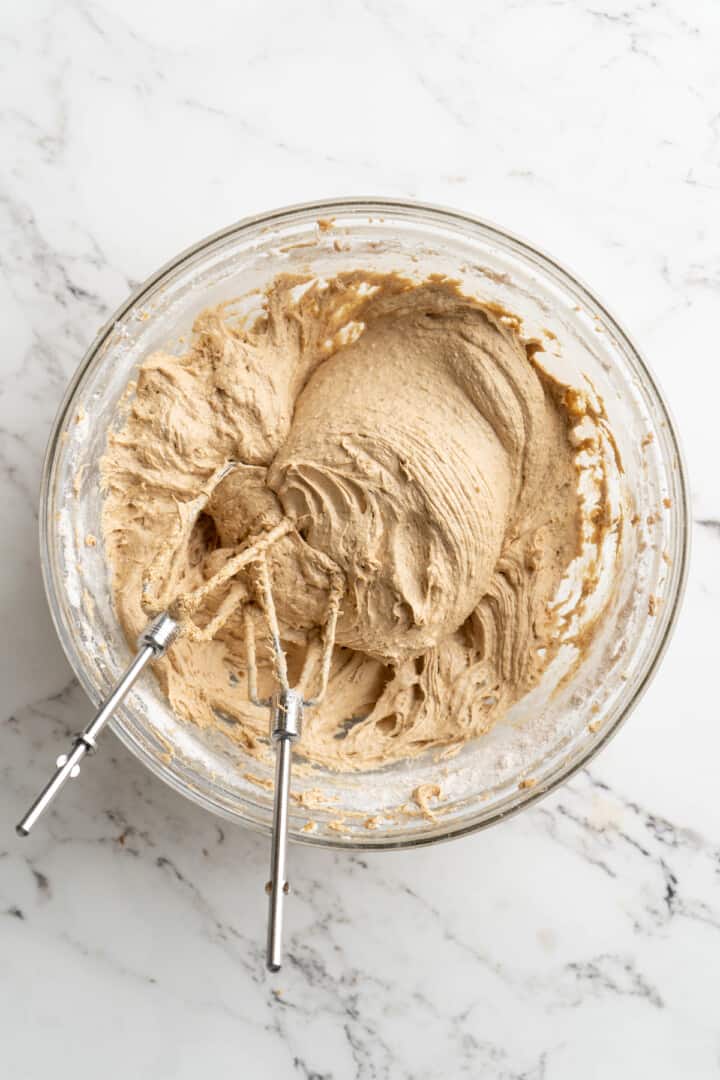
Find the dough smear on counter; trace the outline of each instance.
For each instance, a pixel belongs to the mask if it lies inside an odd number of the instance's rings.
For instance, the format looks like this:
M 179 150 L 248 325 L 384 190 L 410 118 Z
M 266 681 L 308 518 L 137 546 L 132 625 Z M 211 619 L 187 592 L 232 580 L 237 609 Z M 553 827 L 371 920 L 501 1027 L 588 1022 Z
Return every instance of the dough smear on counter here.
M 326 700 L 306 714 L 300 752 L 311 762 L 341 770 L 369 768 L 481 736 L 536 682 L 561 645 L 563 618 L 553 600 L 583 541 L 577 455 L 572 436 L 578 406 L 566 407 L 564 388 L 547 375 L 504 312 L 464 296 L 453 283 L 436 277 L 417 284 L 397 275 L 352 272 L 326 282 L 282 276 L 266 291 L 263 314 L 247 323 L 228 304 L 204 311 L 195 322 L 192 346 L 183 355 L 155 352 L 143 364 L 120 431 L 110 432 L 103 462 L 105 550 L 112 566 L 116 609 L 131 641 L 147 622 L 148 586 L 164 603 L 205 583 L 252 536 L 288 520 L 290 529 L 267 554 L 292 679 L 297 679 L 307 652 L 319 656 L 317 644 L 333 574 L 341 575 L 344 591 Z M 181 638 L 155 671 L 177 715 L 198 724 L 221 724 L 252 753 L 265 756 L 266 712 L 248 704 L 242 603 L 213 639 L 204 643 Z M 240 464 L 217 485 L 186 542 L 177 546 L 178 529 L 209 480 L 230 459 Z M 225 587 L 196 615 L 199 623 L 210 619 L 228 595 Z M 229 587 L 253 600 L 253 570 Z M 269 654 L 261 649 L 261 694 L 271 686 Z

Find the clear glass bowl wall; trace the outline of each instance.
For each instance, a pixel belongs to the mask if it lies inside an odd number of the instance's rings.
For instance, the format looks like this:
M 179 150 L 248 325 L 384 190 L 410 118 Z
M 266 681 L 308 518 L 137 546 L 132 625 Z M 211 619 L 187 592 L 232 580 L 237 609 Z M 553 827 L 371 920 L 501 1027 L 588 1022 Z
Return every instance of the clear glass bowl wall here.
M 588 290 L 546 256 L 488 224 L 439 208 L 372 200 L 352 200 L 294 207 L 238 224 L 185 252 L 141 287 L 102 330 L 80 366 L 61 407 L 48 450 L 42 491 L 41 556 L 51 611 L 67 656 L 90 698 L 98 704 L 131 657 L 112 606 L 110 577 L 101 542 L 101 497 L 98 466 L 109 427 L 121 425 L 126 406 L 120 401 L 139 364 L 156 348 L 178 348 L 178 338 L 188 338 L 194 318 L 207 305 L 244 295 L 251 310 L 261 289 L 279 272 L 313 273 L 323 278 L 348 269 L 395 270 L 418 279 L 437 272 L 460 280 L 467 293 L 502 305 L 522 318 L 524 334 L 554 342 L 547 357 L 566 381 L 580 386 L 587 375 L 603 397 L 623 461 L 625 494 L 642 524 L 625 530 L 619 586 L 604 624 L 578 671 L 562 689 L 546 685 L 515 707 L 505 722 L 446 761 L 432 754 L 370 773 L 337 775 L 321 770 L 295 777 L 296 788 L 320 789 L 328 804 L 311 812 L 295 805 L 290 814 L 290 838 L 331 847 L 395 847 L 436 841 L 483 827 L 533 802 L 580 767 L 607 741 L 636 702 L 661 656 L 677 611 L 686 569 L 688 532 L 686 484 L 676 436 L 658 388 L 626 335 Z M 202 731 L 175 718 L 152 676 L 146 676 L 116 715 L 112 726 L 124 743 L 163 780 L 207 808 L 255 828 L 270 828 L 271 793 L 246 778 L 246 772 L 269 779 L 270 769 L 245 756 L 221 731 Z M 441 782 L 444 802 L 435 820 L 401 810 L 418 784 Z M 541 749 L 522 733 L 540 717 L 546 736 Z M 660 519 L 645 531 L 643 523 L 661 509 Z M 653 596 L 661 600 L 654 617 L 647 612 Z M 365 819 L 380 815 L 379 826 L 368 830 Z M 85 545 L 87 533 L 99 538 L 96 548 Z M 302 832 L 310 818 L 317 824 L 314 832 Z M 332 825 L 344 817 L 342 832 Z M 534 786 L 520 785 L 530 775 Z

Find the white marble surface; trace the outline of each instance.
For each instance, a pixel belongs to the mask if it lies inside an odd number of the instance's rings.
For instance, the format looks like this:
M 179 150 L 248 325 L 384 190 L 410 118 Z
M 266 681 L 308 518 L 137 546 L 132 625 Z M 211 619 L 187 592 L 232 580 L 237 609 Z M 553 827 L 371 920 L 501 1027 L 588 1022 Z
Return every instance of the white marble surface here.
M 136 0 L 66 3 L 4 4 L 0 16 L 0 190 L 2 290 L 0 591 L 3 615 L 0 852 L 0 1067 L 3 1078 L 145 1078 L 244 1077 L 568 1080 L 602 1077 L 708 1077 L 720 1074 L 720 828 L 718 711 L 720 520 L 717 326 L 720 295 L 720 10 L 714 0 L 495 0 L 491 2 L 141 3 Z M 242 216 L 290 202 L 349 193 L 406 196 L 458 206 L 525 234 L 579 272 L 628 326 L 661 379 L 685 438 L 696 520 L 693 563 L 684 612 L 661 672 L 629 724 L 589 770 L 527 814 L 479 836 L 421 852 L 355 857 L 294 848 L 287 966 L 275 979 L 263 972 L 265 841 L 212 819 L 155 780 L 108 735 L 97 758 L 28 842 L 15 839 L 12 824 L 45 777 L 60 743 L 90 715 L 51 629 L 39 578 L 36 544 L 37 495 L 44 442 L 62 389 L 98 326 L 136 283 L 188 243 Z

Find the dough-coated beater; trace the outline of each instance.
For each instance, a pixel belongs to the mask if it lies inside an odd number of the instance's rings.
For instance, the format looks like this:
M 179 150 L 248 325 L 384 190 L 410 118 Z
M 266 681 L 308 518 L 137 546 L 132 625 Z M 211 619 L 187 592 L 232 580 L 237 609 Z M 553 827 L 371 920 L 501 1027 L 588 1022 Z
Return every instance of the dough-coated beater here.
M 338 615 L 343 592 L 343 580 L 339 572 L 331 575 L 328 606 L 321 644 L 310 643 L 297 689 L 290 686 L 287 661 L 281 638 L 266 552 L 293 528 L 292 523 L 287 519 L 249 542 L 201 587 L 177 598 L 152 619 L 139 638 L 136 655 L 88 726 L 74 737 L 70 751 L 57 757 L 56 771 L 17 826 L 17 833 L 25 838 L 69 778 L 77 778 L 84 755 L 94 753 L 98 736 L 148 664 L 164 656 L 181 635 L 193 640 L 207 640 L 214 636 L 238 607 L 243 606 L 247 662 L 248 696 L 253 705 L 269 709 L 269 737 L 275 748 L 275 773 L 270 870 L 266 890 L 269 900 L 266 961 L 269 971 L 280 970 L 282 959 L 282 931 L 284 899 L 290 890 L 286 870 L 292 743 L 301 737 L 304 710 L 320 703 L 327 690 Z M 269 635 L 276 687 L 275 693 L 263 699 L 258 696 L 255 620 L 261 614 Z M 177 542 L 186 542 L 192 526 L 218 484 L 234 467 L 234 462 L 215 473 L 201 493 L 183 512 Z M 230 588 L 210 619 L 201 628 L 191 617 L 224 584 Z M 320 680 L 315 696 L 305 697 L 302 691 L 318 658 L 320 648 Z M 253 588 L 236 578 L 246 568 L 255 568 Z M 173 561 L 171 550 L 165 554 L 168 572 Z

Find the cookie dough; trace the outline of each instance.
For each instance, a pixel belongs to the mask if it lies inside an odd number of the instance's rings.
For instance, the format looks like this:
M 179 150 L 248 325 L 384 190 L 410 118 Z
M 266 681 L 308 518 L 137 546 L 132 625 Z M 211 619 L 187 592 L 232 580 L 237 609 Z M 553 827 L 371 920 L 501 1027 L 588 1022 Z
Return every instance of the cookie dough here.
M 292 680 L 299 678 L 307 652 L 306 692 L 312 690 L 317 642 L 333 574 L 341 574 L 344 591 L 326 700 L 306 715 L 300 751 L 310 762 L 339 770 L 366 769 L 481 736 L 535 683 L 559 648 L 566 619 L 553 603 L 562 579 L 581 549 L 582 534 L 576 439 L 577 400 L 542 370 L 535 343 L 522 342 L 517 319 L 468 297 L 445 278 L 413 282 L 398 275 L 353 272 L 325 281 L 283 276 L 265 294 L 263 314 L 248 322 L 232 303 L 204 311 L 195 322 L 192 343 L 181 355 L 161 351 L 148 357 L 127 396 L 123 426 L 110 434 L 102 465 L 104 545 L 113 570 L 115 606 L 129 639 L 134 640 L 152 609 L 207 582 L 251 536 L 287 521 L 288 530 L 267 555 Z M 255 596 L 252 570 L 209 597 L 195 617 L 200 625 L 214 617 L 224 600 L 234 611 L 211 641 L 180 640 L 155 670 L 176 714 L 198 725 L 220 725 L 253 754 L 265 755 L 267 714 L 248 703 L 243 605 Z M 261 694 L 270 690 L 273 676 L 267 650 L 260 650 Z M 204 501 L 209 480 L 230 460 L 239 463 Z M 193 527 L 180 545 L 183 523 Z

